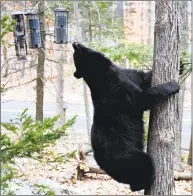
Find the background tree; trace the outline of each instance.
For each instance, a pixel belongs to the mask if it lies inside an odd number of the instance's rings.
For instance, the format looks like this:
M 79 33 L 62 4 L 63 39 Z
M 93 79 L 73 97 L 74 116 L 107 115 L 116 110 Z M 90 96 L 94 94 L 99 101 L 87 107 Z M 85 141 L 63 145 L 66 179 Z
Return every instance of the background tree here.
M 184 98 L 185 88 L 185 79 L 183 82 L 183 78 L 181 78 L 180 83 L 181 83 L 181 87 L 180 87 L 178 104 L 179 112 L 179 119 L 177 122 L 177 128 L 175 132 L 175 136 L 176 136 L 175 140 L 174 157 L 174 170 L 178 171 L 182 171 L 183 170 L 181 162 L 181 137 L 182 127 L 183 109 Z M 183 63 L 187 62 L 186 57 L 184 54 L 187 54 L 188 50 L 188 2 L 186 1 L 182 1 L 180 11 L 182 22 L 181 45 L 180 43 L 180 54 L 182 63 Z
M 141 4 L 141 14 L 140 18 L 141 26 L 141 43 L 144 43 L 144 41 L 143 32 L 142 34 L 144 27 L 143 29 L 144 25 L 144 6 L 146 2 L 142 1 Z
M 115 18 L 121 21 L 119 21 L 120 23 L 120 27 L 122 27 L 123 29 L 124 25 L 123 19 L 124 15 L 124 2 L 122 1 L 117 1 L 116 9 Z
M 156 169 L 155 174 L 155 178 L 152 185 L 150 189 L 145 191 L 145 194 L 152 195 L 172 195 L 174 191 L 174 176 L 173 165 L 175 134 L 175 130 L 177 129 L 178 113 L 178 95 L 170 97 L 167 101 L 161 103 L 157 103 L 151 110 L 150 115 L 150 119 L 148 141 L 147 151 L 151 156 L 155 164 Z M 153 74 L 152 85 L 168 82 L 173 80 L 178 82 L 179 74 L 179 48 L 180 30 L 181 24 L 179 8 L 180 10 L 180 1 L 155 1 L 155 27 L 154 31 L 155 35 L 154 40 L 155 45 L 154 48 L 154 55 Z
M 60 61 L 56 66 L 57 73 L 56 78 L 56 112 L 58 116 L 59 114 L 59 118 L 58 125 L 60 126 L 65 123 L 66 118 L 65 120 L 64 103 L 63 99 L 64 87 L 64 72 L 63 65 L 64 67 L 66 63 L 67 65 L 66 52 L 66 43 L 65 45 L 61 44 L 59 45 L 57 44 L 58 53 L 60 54 L 60 57 L 59 61 Z
M 191 137 L 189 151 L 188 159 L 187 163 L 190 165 L 192 165 L 192 132 L 191 133 Z M 191 129 L 193 132 L 193 127 L 192 125 Z M 192 75 L 193 75 L 193 74 L 192 73 Z M 193 81 L 193 80 L 192 79 L 192 81 Z
M 152 30 L 152 2 L 150 1 L 146 2 L 148 3 L 148 44 L 151 45 L 152 43 L 152 35 L 151 37 L 152 33 L 151 34 Z
M 36 120 L 43 121 L 43 109 L 44 91 L 44 71 L 45 53 L 45 28 L 44 19 L 45 15 L 44 10 L 44 0 L 39 1 L 40 5 L 39 3 L 40 21 L 41 21 L 40 26 L 41 36 L 42 46 L 38 51 L 38 60 L 37 71 L 36 88 Z M 37 1 L 36 3 L 38 3 Z
M 88 143 L 90 143 L 90 134 L 91 124 L 90 111 L 89 107 L 88 92 L 87 86 L 85 82 L 83 80 L 83 84 L 84 100 L 85 105 L 86 121 L 87 131 L 88 135 L 87 133 L 88 139 Z M 74 9 L 74 16 L 76 29 L 76 33 L 75 40 L 79 41 L 80 43 L 82 40 L 83 36 L 82 34 L 81 21 L 79 17 L 79 3 L 78 1 L 74 1 L 73 3 Z M 92 40 L 92 32 L 90 32 L 90 37 Z M 89 27 L 90 29 L 91 31 L 91 26 Z M 91 25 L 90 22 L 89 24 Z
M 188 161 L 187 163 L 190 165 L 192 165 L 192 138 L 193 126 L 193 122 L 191 125 L 191 137 L 189 150 Z M 193 89 L 193 76 L 192 67 L 192 63 L 191 65 L 190 69 L 191 73 L 191 86 Z M 193 117 L 193 105 L 192 103 L 191 106 L 191 114 Z M 192 8 L 192 0 L 190 5 L 191 5 Z M 193 13 L 193 11 L 191 14 L 192 17 Z M 192 58 L 191 57 L 191 62 L 192 62 Z M 193 97 L 190 98 L 193 100 Z M 193 103 L 193 101 L 191 102 Z

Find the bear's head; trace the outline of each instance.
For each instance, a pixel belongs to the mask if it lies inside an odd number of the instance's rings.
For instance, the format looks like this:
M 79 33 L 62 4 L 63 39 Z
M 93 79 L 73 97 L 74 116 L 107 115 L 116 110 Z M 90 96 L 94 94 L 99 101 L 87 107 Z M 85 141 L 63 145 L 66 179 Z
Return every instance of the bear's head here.
M 93 49 L 85 47 L 85 46 L 77 42 L 74 42 L 72 45 L 74 49 L 74 53 L 73 56 L 74 62 L 76 69 L 74 76 L 79 79 L 83 77 L 86 81 L 87 80 L 93 79 L 97 77 L 100 79 L 108 70 L 112 63 L 111 62 L 111 61 L 102 54 L 99 52 L 93 50 Z

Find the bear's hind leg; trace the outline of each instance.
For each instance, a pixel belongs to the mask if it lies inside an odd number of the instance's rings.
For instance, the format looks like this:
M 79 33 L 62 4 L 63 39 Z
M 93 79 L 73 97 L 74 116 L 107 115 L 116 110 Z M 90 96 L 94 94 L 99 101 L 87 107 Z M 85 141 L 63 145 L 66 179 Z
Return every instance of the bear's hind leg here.
M 138 191 L 140 190 L 149 188 L 154 178 L 154 166 L 153 161 L 149 155 L 148 154 L 141 151 L 136 157 L 136 159 L 132 166 L 134 169 L 132 182 L 130 184 L 131 190 L 134 191 Z
M 104 169 L 108 175 L 109 175 L 117 181 L 121 183 L 130 184 L 131 190 L 133 191 L 137 191 L 148 188 L 151 184 L 154 177 L 154 167 L 153 162 L 151 158 L 148 154 L 138 150 L 133 150 L 126 156 L 119 158 L 115 160 L 109 160 L 109 164 L 106 165 Z

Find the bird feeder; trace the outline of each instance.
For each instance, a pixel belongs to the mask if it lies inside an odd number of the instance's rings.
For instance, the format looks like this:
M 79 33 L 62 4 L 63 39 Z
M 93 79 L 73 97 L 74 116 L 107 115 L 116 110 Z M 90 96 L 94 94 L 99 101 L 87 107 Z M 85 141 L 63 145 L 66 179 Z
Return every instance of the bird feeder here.
M 69 11 L 62 8 L 56 8 L 55 10 L 54 8 L 55 14 L 55 43 L 58 44 L 67 44 L 68 42 L 68 13 Z
M 15 20 L 14 33 L 14 39 L 16 55 L 18 60 L 25 60 L 27 55 L 27 48 L 26 37 L 26 33 L 24 17 L 24 13 L 19 11 L 15 12 L 14 12 L 10 15 L 12 15 L 12 19 Z
M 26 12 L 27 20 L 28 37 L 29 43 L 29 48 L 33 48 L 32 49 L 36 48 L 40 48 L 42 45 L 41 37 L 40 26 L 40 18 L 38 13 L 28 12 L 27 14 Z

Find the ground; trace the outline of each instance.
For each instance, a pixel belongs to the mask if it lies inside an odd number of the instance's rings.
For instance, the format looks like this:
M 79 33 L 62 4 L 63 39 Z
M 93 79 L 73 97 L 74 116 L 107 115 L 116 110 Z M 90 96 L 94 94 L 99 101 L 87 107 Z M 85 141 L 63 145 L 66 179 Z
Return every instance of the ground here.
M 31 159 L 21 158 L 16 159 L 16 168 L 24 175 L 20 179 L 31 183 L 33 184 L 38 182 L 36 181 L 44 181 L 44 179 L 48 179 L 52 180 L 58 184 L 62 185 L 66 185 L 69 189 L 73 190 L 78 193 L 79 190 L 81 190 L 81 193 L 87 195 L 143 195 L 143 191 L 133 192 L 130 189 L 131 186 L 119 183 L 112 179 L 108 176 L 104 174 L 88 174 L 84 176 L 81 180 L 74 180 L 72 177 L 76 170 L 79 161 L 76 157 L 71 159 L 65 163 L 58 163 L 60 164 L 52 163 L 40 163 Z M 82 134 L 77 134 L 74 130 L 69 130 L 69 136 L 62 137 L 57 143 L 55 147 L 51 147 L 47 149 L 47 157 L 50 158 L 49 152 L 53 151 L 58 153 L 65 154 L 77 149 L 79 145 L 85 144 L 86 140 L 86 135 Z M 192 181 L 175 181 L 176 195 L 191 195 L 192 191 L 191 185 Z M 183 166 L 185 169 L 185 171 L 191 172 L 191 167 L 184 163 Z M 90 164 L 96 164 L 95 162 Z
M 69 162 L 65 164 L 60 164 L 57 169 L 53 169 L 54 164 L 50 164 L 44 165 L 39 164 L 36 162 L 30 161 L 24 160 L 18 160 L 18 165 L 21 170 L 25 175 L 23 179 L 28 181 L 32 183 L 36 183 L 39 179 L 50 179 L 60 184 L 67 184 L 69 188 L 73 188 L 75 191 L 81 189 L 84 194 L 91 195 L 143 195 L 143 191 L 135 192 L 131 192 L 129 185 L 122 184 L 117 182 L 106 175 L 94 174 L 88 174 L 80 180 L 76 180 L 76 181 L 68 179 L 71 175 L 75 169 L 77 165 L 77 160 L 73 159 Z M 175 181 L 176 191 L 176 195 L 191 195 L 192 191 L 191 186 L 191 181 Z M 191 167 L 186 165 L 185 166 L 187 171 L 191 171 Z M 61 142 L 57 147 L 61 150 Z M 65 144 L 62 149 L 67 149 Z M 75 147 L 72 143 L 69 146 L 73 145 Z M 69 148 L 72 149 L 72 147 Z

